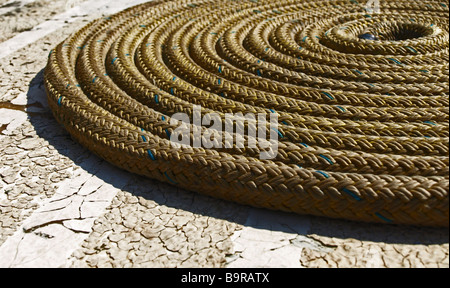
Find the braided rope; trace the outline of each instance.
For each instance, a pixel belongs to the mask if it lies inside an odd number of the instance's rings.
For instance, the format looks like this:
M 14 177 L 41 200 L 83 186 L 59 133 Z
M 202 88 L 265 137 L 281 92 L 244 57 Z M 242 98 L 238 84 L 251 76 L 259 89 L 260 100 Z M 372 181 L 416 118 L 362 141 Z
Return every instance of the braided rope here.
M 56 117 L 75 139 L 103 158 L 124 169 L 187 189 L 248 205 L 305 214 L 372 222 L 440 226 L 449 225 L 448 78 L 448 2 L 428 1 L 381 1 L 381 14 L 367 13 L 364 4 L 356 1 L 270 0 L 232 1 L 192 0 L 150 2 L 92 22 L 59 45 L 51 52 L 45 72 L 45 81 L 49 103 Z M 172 146 L 169 139 L 177 128 L 170 120 L 175 113 L 185 113 L 193 119 L 195 112 L 192 105 L 202 105 L 202 116 L 215 111 L 225 122 L 225 113 L 275 113 L 278 117 L 279 152 L 274 160 L 259 160 L 261 149 L 235 146 L 213 149 Z M 362 33 L 370 33 L 379 41 L 360 39 Z M 191 125 L 191 140 L 195 132 L 206 128 Z M 252 123 L 244 123 L 246 132 Z

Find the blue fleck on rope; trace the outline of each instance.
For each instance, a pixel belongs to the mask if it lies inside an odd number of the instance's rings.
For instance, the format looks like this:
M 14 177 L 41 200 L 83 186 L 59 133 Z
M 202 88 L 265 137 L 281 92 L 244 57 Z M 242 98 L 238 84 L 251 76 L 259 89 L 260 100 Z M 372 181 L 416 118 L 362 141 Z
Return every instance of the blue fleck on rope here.
M 63 96 L 60 96 L 57 102 L 58 106 L 61 106 L 62 104 L 62 100 Z
M 159 103 L 159 98 L 158 94 L 156 94 L 154 95 L 155 101 L 158 105 Z
M 386 222 L 391 223 L 394 221 L 385 217 L 379 213 L 378 212 L 374 214 L 381 219 Z
M 169 129 L 165 129 L 166 134 L 168 139 L 170 139 L 171 135 L 169 131 L 167 130 Z M 165 116 L 162 116 L 162 120 L 165 121 L 166 121 L 166 120 Z
M 362 199 L 357 195 L 353 192 L 346 188 L 343 188 L 342 191 L 346 193 L 352 197 L 356 200 L 358 201 L 362 201 Z
M 150 149 L 148 151 L 147 149 L 148 156 L 152 159 L 150 160 L 156 161 L 156 159 L 154 155 L 153 154 Z
M 334 100 L 334 97 L 332 96 L 327 92 L 320 92 L 325 95 L 332 100 Z
M 413 48 L 409 46 L 405 46 L 405 48 L 409 49 L 411 51 L 416 54 L 419 52 Z
M 277 132 L 280 137 L 280 138 L 284 138 L 283 134 L 278 130 L 274 128 L 270 128 L 273 130 Z
M 396 59 L 392 58 L 391 58 L 387 58 L 387 59 L 392 61 L 399 65 L 405 65 Z
M 363 200 L 357 195 L 353 192 L 346 188 L 344 188 L 341 190 L 359 202 Z M 385 217 L 379 213 L 377 212 L 378 213 L 374 213 L 374 215 L 386 222 L 389 223 L 393 223 L 394 221 Z
M 155 161 L 156 159 L 154 155 L 149 148 L 147 151 L 148 156 L 151 160 Z M 143 141 L 143 142 L 147 143 L 148 142 L 145 136 L 143 135 L 141 135 L 141 137 Z M 143 132 L 145 131 L 142 127 L 141 131 Z
M 331 165 L 335 164 L 331 161 L 332 160 L 327 157 L 321 154 L 319 156 L 324 159 Z
M 326 178 L 328 179 L 330 176 L 326 173 L 322 171 L 318 170 L 316 172 L 320 174 Z
M 305 146 L 303 147 L 308 148 L 309 146 L 308 145 L 304 143 L 300 143 L 300 145 Z
M 431 121 L 425 121 L 422 123 L 429 124 L 430 124 L 434 126 L 437 126 L 437 124 Z
M 112 61 L 111 64 L 113 65 L 118 58 L 119 57 L 115 57 Z
M 340 106 L 335 106 L 338 108 L 343 112 L 347 112 L 346 109 Z
M 276 114 L 276 111 L 273 109 L 269 109 L 270 112 L 274 114 Z M 285 125 L 289 125 L 287 122 L 283 121 L 280 122 Z M 277 132 L 281 135 L 281 134 L 278 130 Z M 282 137 L 283 139 L 283 136 Z
M 169 181 L 174 184 L 179 184 L 173 180 L 168 176 L 167 172 L 164 172 L 164 174 Z

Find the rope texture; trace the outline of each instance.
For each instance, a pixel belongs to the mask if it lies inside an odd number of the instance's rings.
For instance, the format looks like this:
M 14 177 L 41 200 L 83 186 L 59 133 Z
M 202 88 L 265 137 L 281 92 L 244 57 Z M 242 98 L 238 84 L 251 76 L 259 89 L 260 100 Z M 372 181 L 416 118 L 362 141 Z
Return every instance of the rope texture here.
M 194 191 L 248 205 L 298 213 L 361 221 L 449 227 L 449 153 L 448 149 L 449 91 L 449 66 L 448 1 L 380 1 L 381 14 L 367 13 L 365 4 L 356 1 L 270 0 L 233 1 L 193 0 L 171 1 L 153 1 L 92 22 L 57 46 L 50 54 L 45 73 L 45 81 L 49 104 L 56 118 L 76 140 L 101 157 L 126 170 Z M 224 122 L 226 113 L 277 113 L 279 122 L 279 144 L 277 157 L 272 160 L 259 160 L 260 148 L 237 147 L 214 149 L 185 147 L 177 148 L 170 144 L 169 137 L 179 127 L 170 123 L 171 115 L 182 112 L 194 118 L 193 105 L 202 105 L 202 116 L 212 112 L 218 113 Z M 195 131 L 205 131 L 204 127 L 191 125 L 191 140 Z M 377 40 L 360 39 L 362 33 L 372 34 Z M 245 132 L 253 123 L 245 123 Z

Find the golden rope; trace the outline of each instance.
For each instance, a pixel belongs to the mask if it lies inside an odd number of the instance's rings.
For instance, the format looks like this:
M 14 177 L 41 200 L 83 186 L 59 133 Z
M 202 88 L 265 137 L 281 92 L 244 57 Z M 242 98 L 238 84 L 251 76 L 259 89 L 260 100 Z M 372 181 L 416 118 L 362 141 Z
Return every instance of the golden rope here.
M 440 226 L 449 226 L 449 174 L 448 129 L 449 101 L 448 1 L 380 1 L 380 13 L 369 13 L 365 4 L 355 1 L 272 0 L 226 1 L 177 0 L 173 1 L 153 1 L 95 21 L 68 38 L 51 52 L 45 74 L 49 103 L 56 117 L 75 139 L 103 158 L 124 169 L 187 189 L 248 205 L 305 214 L 372 222 Z M 171 122 L 174 113 L 186 113 L 191 119 L 195 117 L 194 105 L 202 106 L 201 117 L 214 111 L 225 122 L 227 113 L 277 114 L 278 120 L 279 152 L 274 160 L 259 160 L 261 149 L 236 146 L 213 149 L 172 146 L 169 139 L 178 127 Z M 205 131 L 205 127 L 191 126 L 190 138 L 197 131 Z M 246 122 L 243 129 L 248 132 L 252 124 Z

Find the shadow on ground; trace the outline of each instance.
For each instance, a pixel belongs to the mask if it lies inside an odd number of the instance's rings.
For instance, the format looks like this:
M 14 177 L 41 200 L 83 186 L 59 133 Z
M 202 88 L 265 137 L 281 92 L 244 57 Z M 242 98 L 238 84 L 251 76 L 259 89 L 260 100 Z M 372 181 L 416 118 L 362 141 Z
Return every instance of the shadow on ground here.
M 255 209 L 191 192 L 184 191 L 170 185 L 135 175 L 123 170 L 117 169 L 116 179 L 126 180 L 128 184 L 124 187 L 118 187 L 110 177 L 104 180 L 112 185 L 136 196 L 140 196 L 148 200 L 152 200 L 161 205 L 192 212 L 193 213 L 225 220 L 256 228 L 279 231 L 290 233 L 296 233 L 287 225 L 272 225 L 274 218 L 286 218 L 291 223 L 296 221 L 301 222 L 309 221 L 311 223 L 308 234 L 312 234 L 343 239 L 351 238 L 366 241 L 405 244 L 439 244 L 448 243 L 449 233 L 448 228 L 431 228 L 362 223 L 318 217 L 296 215 L 287 213 L 258 209 L 258 221 L 247 221 L 249 211 Z M 28 103 L 28 117 L 35 129 L 38 136 L 45 139 L 61 154 L 67 157 L 87 172 L 95 174 L 91 161 L 87 166 L 85 159 L 96 156 L 74 141 L 64 129 L 53 117 L 47 103 L 43 80 L 43 70 L 41 70 L 30 83 L 27 95 Z M 96 159 L 95 162 L 102 163 L 102 159 Z M 102 175 L 96 174 L 100 179 Z

